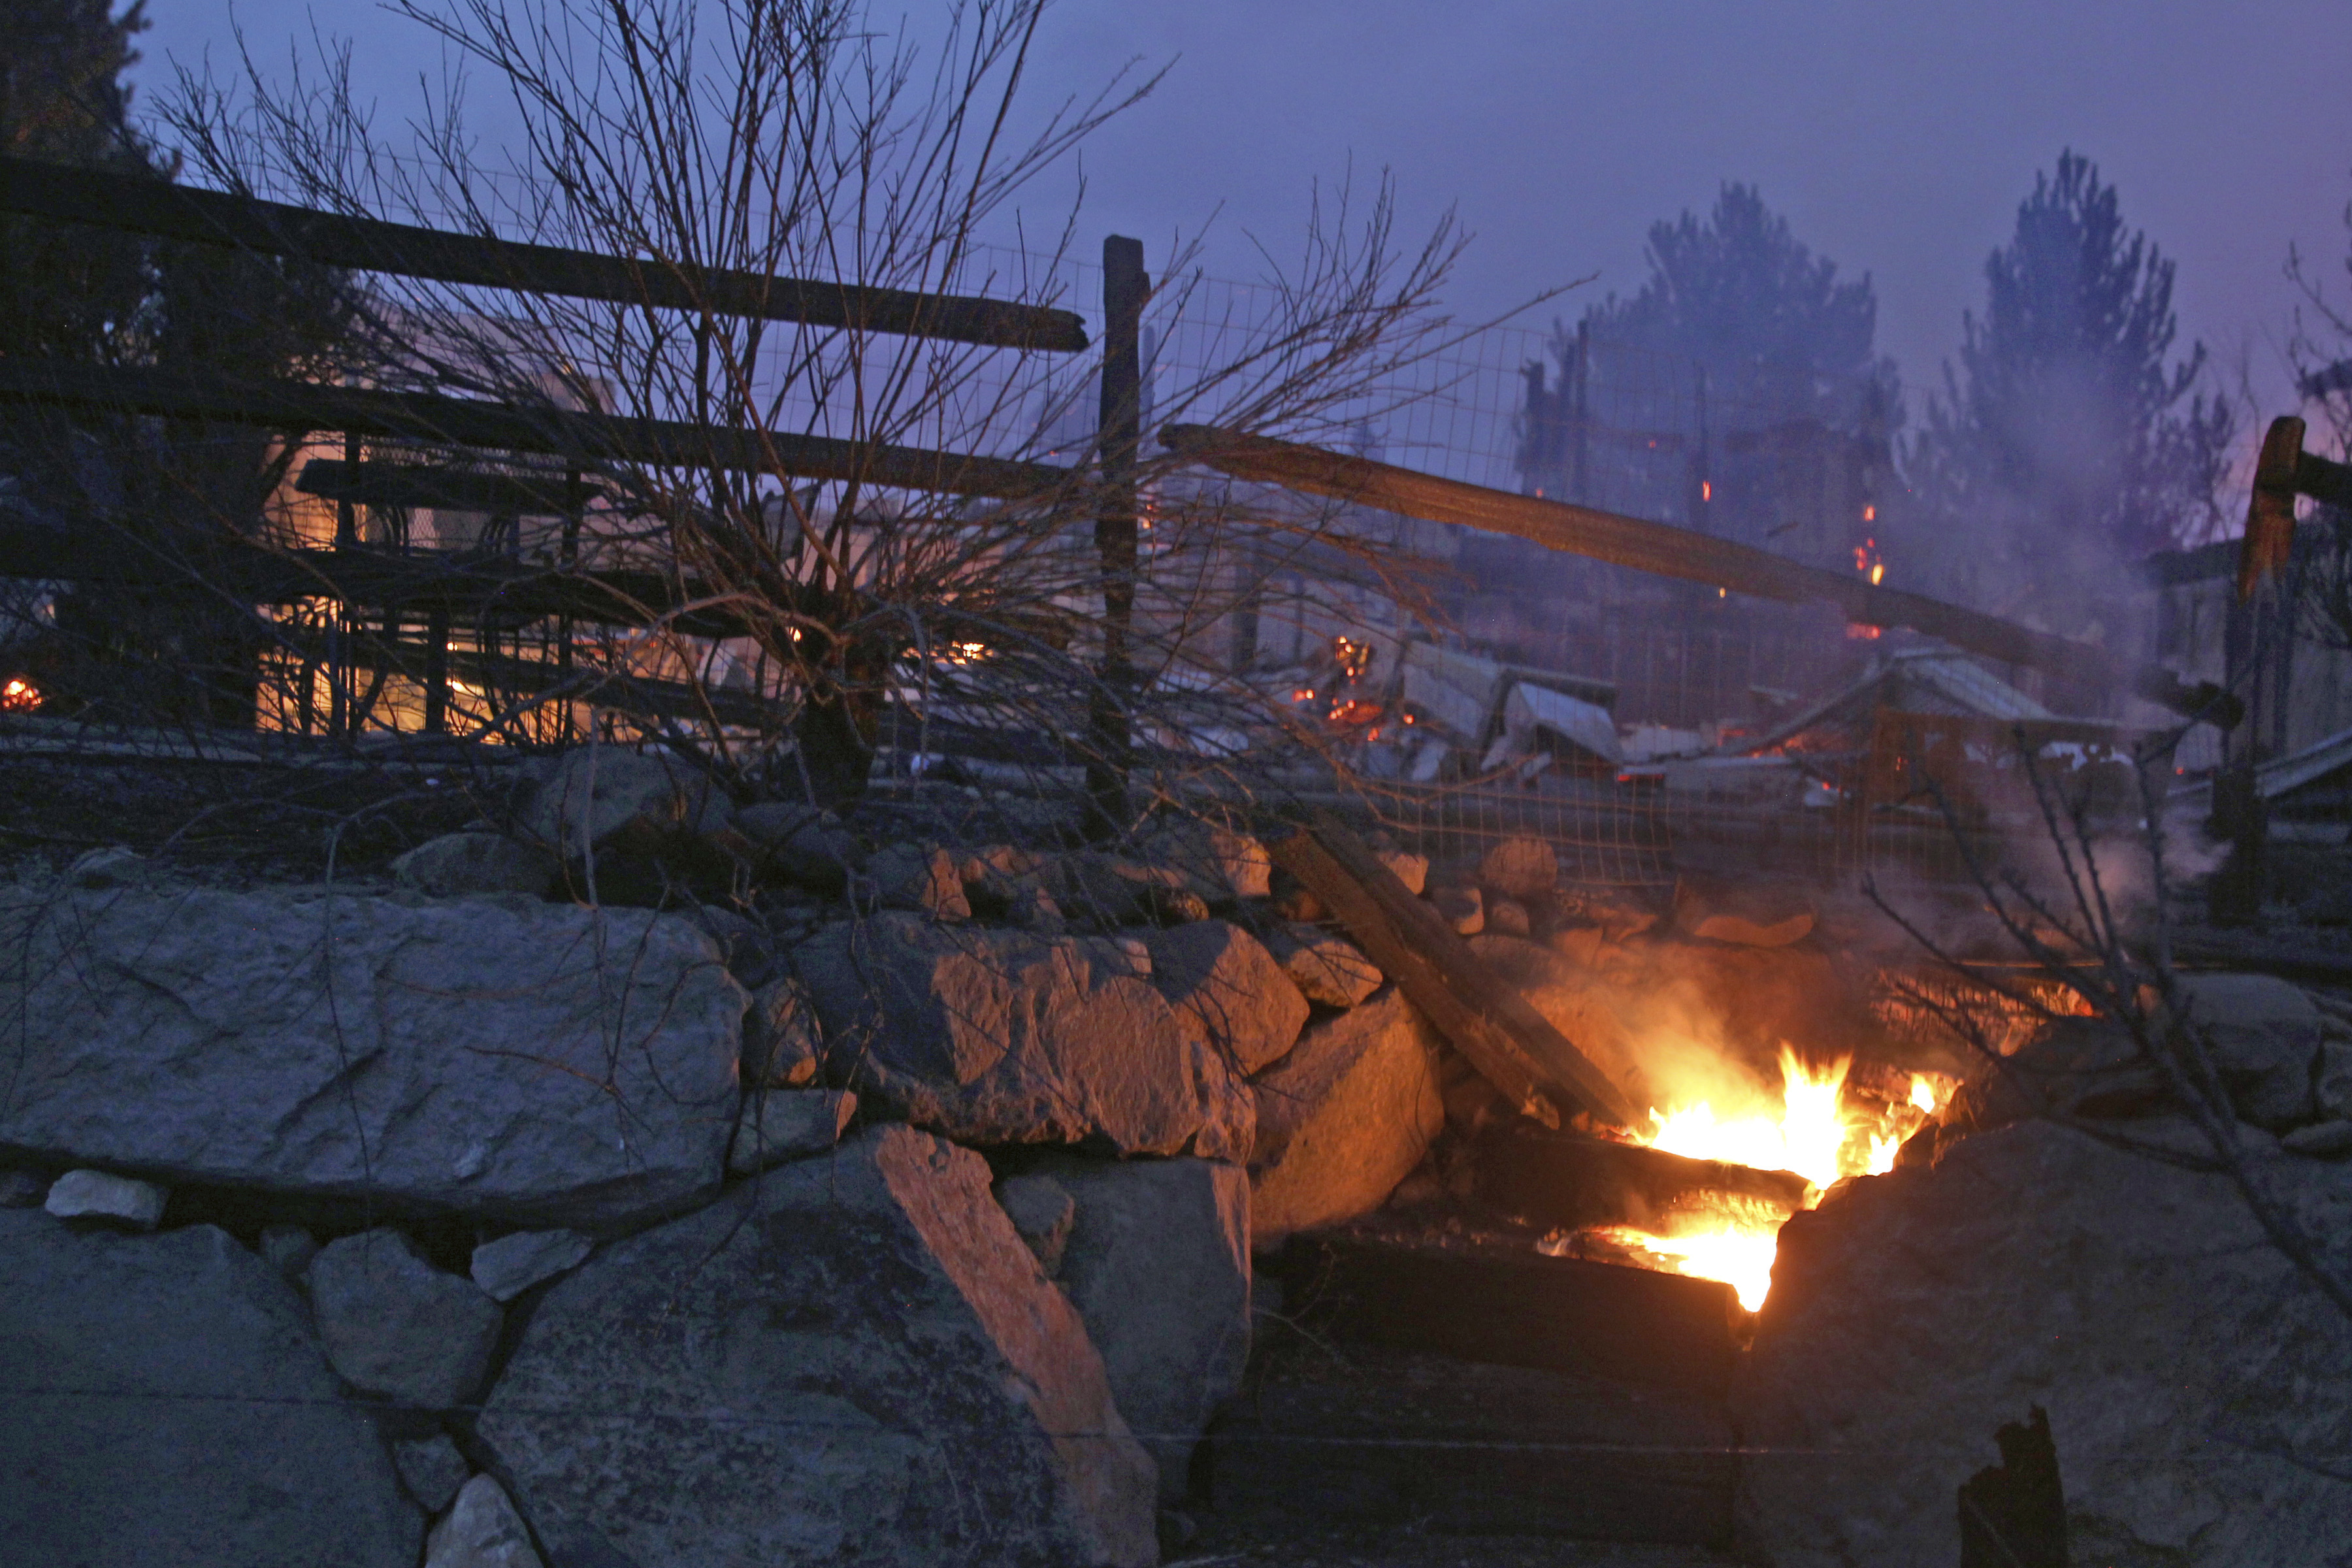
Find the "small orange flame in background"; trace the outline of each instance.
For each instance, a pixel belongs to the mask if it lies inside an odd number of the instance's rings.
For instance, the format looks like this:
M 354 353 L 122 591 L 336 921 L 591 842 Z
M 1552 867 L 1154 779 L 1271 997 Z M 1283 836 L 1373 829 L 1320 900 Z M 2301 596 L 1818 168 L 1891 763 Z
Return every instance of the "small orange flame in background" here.
M 42 694 L 30 681 L 21 677 L 9 677 L 0 687 L 0 711 L 17 712 L 36 712 L 42 705 Z
M 1958 1081 L 1942 1074 L 1914 1073 L 1900 1101 L 1876 1101 L 1847 1093 L 1850 1058 L 1810 1067 L 1784 1044 L 1779 1059 L 1783 1079 L 1781 1106 L 1736 1117 L 1723 1117 L 1706 1100 L 1652 1116 L 1653 1129 L 1636 1141 L 1670 1153 L 1803 1175 L 1818 1194 L 1843 1179 L 1889 1172 L 1903 1142 L 1947 1107 Z M 1758 1310 L 1769 1291 L 1780 1218 L 1773 1215 L 1695 1215 L 1664 1235 L 1615 1226 L 1602 1235 L 1666 1271 L 1730 1283 L 1745 1309 Z

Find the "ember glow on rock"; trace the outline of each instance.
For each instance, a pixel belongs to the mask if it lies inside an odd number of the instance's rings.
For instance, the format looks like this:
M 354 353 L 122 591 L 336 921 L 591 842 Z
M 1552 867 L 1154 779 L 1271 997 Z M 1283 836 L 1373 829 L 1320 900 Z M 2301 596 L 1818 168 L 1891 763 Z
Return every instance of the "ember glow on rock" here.
M 1669 1153 L 1801 1174 L 1811 1184 L 1813 1198 L 1841 1180 L 1888 1172 L 1904 1141 L 1944 1110 L 1956 1084 L 1940 1074 L 1914 1074 L 1900 1099 L 1882 1100 L 1849 1092 L 1850 1058 L 1842 1057 L 1822 1066 L 1809 1065 L 1785 1044 L 1779 1058 L 1783 1081 L 1780 1106 L 1760 1105 L 1739 1115 L 1722 1116 L 1707 1100 L 1664 1111 L 1651 1110 L 1653 1128 L 1638 1141 Z M 1691 1215 L 1662 1234 L 1616 1227 L 1605 1235 L 1668 1271 L 1730 1283 L 1746 1310 L 1759 1310 L 1769 1291 L 1780 1218 L 1767 1215 Z

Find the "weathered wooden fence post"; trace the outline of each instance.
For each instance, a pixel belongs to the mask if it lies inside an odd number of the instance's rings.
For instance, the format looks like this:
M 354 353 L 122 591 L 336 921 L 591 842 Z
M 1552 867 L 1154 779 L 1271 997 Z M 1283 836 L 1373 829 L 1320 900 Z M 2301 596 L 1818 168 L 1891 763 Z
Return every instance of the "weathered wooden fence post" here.
M 1140 436 L 1141 360 L 1139 319 L 1150 292 L 1140 240 L 1113 235 L 1105 238 L 1103 254 L 1105 320 L 1097 443 L 1102 477 L 1095 527 L 1104 599 L 1102 660 L 1090 702 L 1087 780 L 1090 804 L 1089 837 L 1110 837 L 1125 830 L 1129 814 L 1129 778 L 1132 752 L 1129 714 L 1135 689 L 1131 641 L 1139 550 L 1135 476 Z

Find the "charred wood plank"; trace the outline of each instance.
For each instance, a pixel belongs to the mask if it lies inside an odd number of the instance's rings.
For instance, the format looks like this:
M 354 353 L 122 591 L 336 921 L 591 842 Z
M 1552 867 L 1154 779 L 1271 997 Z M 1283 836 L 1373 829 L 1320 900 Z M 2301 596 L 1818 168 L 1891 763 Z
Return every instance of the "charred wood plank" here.
M 1677 1214 L 1753 1207 L 1786 1216 L 1803 1207 L 1811 1184 L 1800 1174 L 1685 1157 L 1654 1149 L 1514 1122 L 1496 1125 L 1482 1136 L 1476 1154 L 1480 1197 L 1498 1209 L 1542 1226 L 1575 1229 L 1618 1225 L 1654 1230 Z
M 1736 1471 L 1729 1419 L 1717 1402 L 1538 1370 L 1353 1347 L 1339 1361 L 1275 1370 L 1218 1416 L 1194 1473 L 1221 1523 L 1246 1521 L 1328 1531 L 1335 1521 L 1374 1527 L 1411 1524 L 1428 1532 L 1722 1545 L 1730 1534 Z
M 1163 445 L 1231 476 L 1415 517 L 1524 538 L 1551 549 L 1661 575 L 1788 602 L 1821 601 L 1837 605 L 1853 623 L 1881 626 L 1907 626 L 2000 662 L 2129 689 L 2181 713 L 2231 728 L 2243 715 L 2239 700 L 2208 682 L 2189 688 L 2168 668 L 2125 665 L 2104 648 L 1838 572 L 1811 567 L 1758 548 L 1671 525 L 1453 480 L 1322 448 L 1206 426 L 1172 424 L 1160 432 Z
M 241 380 L 140 368 L 101 367 L 18 358 L 0 361 L 0 405 L 42 405 L 100 416 L 126 414 L 255 426 L 290 433 L 329 430 L 357 436 L 553 456 L 588 463 L 625 462 L 672 468 L 743 471 L 1005 500 L 1047 497 L 1073 484 L 1072 472 L 1048 465 L 748 428 L 506 405 L 428 394 L 338 386 L 285 379 Z
M 1525 1252 L 1454 1252 L 1327 1233 L 1292 1237 L 1278 1262 L 1287 1310 L 1328 1337 L 1448 1355 L 1468 1361 L 1543 1369 L 1712 1394 L 1727 1390 L 1737 1355 L 1734 1324 L 1740 1312 L 1730 1285 L 1602 1262 Z
M 632 306 L 744 317 L 1010 348 L 1076 353 L 1088 346 L 1081 318 L 1073 311 L 969 296 L 947 295 L 695 267 L 440 231 L 100 172 L 7 156 L 0 159 L 0 211 L 306 260 L 322 265 L 459 284 L 580 298 Z
M 1328 813 L 1319 813 L 1315 825 L 1268 846 L 1274 858 L 1315 894 L 1456 1048 L 1523 1113 L 1557 1127 L 1555 1100 L 1581 1110 L 1605 1124 L 1626 1128 L 1634 1121 L 1633 1110 L 1604 1073 L 1480 960 L 1427 904 L 1413 897 L 1362 841 Z

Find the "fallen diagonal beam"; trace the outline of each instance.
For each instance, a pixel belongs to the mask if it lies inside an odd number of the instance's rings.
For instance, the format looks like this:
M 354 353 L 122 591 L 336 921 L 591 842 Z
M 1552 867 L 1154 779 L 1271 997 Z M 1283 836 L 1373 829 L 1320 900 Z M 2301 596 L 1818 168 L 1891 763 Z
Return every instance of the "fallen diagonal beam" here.
M 2243 714 L 2238 700 L 2209 682 L 2187 687 L 2171 669 L 2120 662 L 2105 649 L 1940 601 L 1791 561 L 1764 550 L 1666 524 L 1457 481 L 1313 447 L 1200 425 L 1171 425 L 1160 432 L 1165 447 L 1228 475 L 1413 517 L 1524 538 L 1547 547 L 1656 574 L 1787 602 L 1824 602 L 1837 605 L 1855 625 L 1909 627 L 2000 662 L 2111 687 L 2126 684 L 2137 694 L 2183 714 L 2231 728 Z
M 0 405 L 49 405 L 96 415 L 134 415 L 247 426 L 288 432 L 319 431 L 553 456 L 588 462 L 616 461 L 675 468 L 730 470 L 1007 500 L 1044 496 L 1074 483 L 1072 472 L 1048 465 L 734 426 L 511 405 L 437 395 L 331 385 L 284 379 L 242 380 L 149 369 L 79 365 L 22 357 L 0 360 Z
M 1088 345 L 1081 319 L 1073 311 L 969 296 L 944 295 L 680 265 L 459 234 L 294 206 L 240 195 L 19 158 L 0 158 L 0 211 L 119 229 L 358 270 L 690 312 L 720 314 L 1005 347 L 1076 353 Z
M 1359 837 L 1326 813 L 1313 826 L 1268 845 L 1273 859 L 1307 887 L 1475 1068 L 1523 1113 L 1557 1129 L 1560 1103 L 1584 1111 L 1601 1122 L 1623 1129 L 1633 1121 L 1633 1110 L 1605 1074 L 1482 962 L 1427 904 L 1414 898 Z

